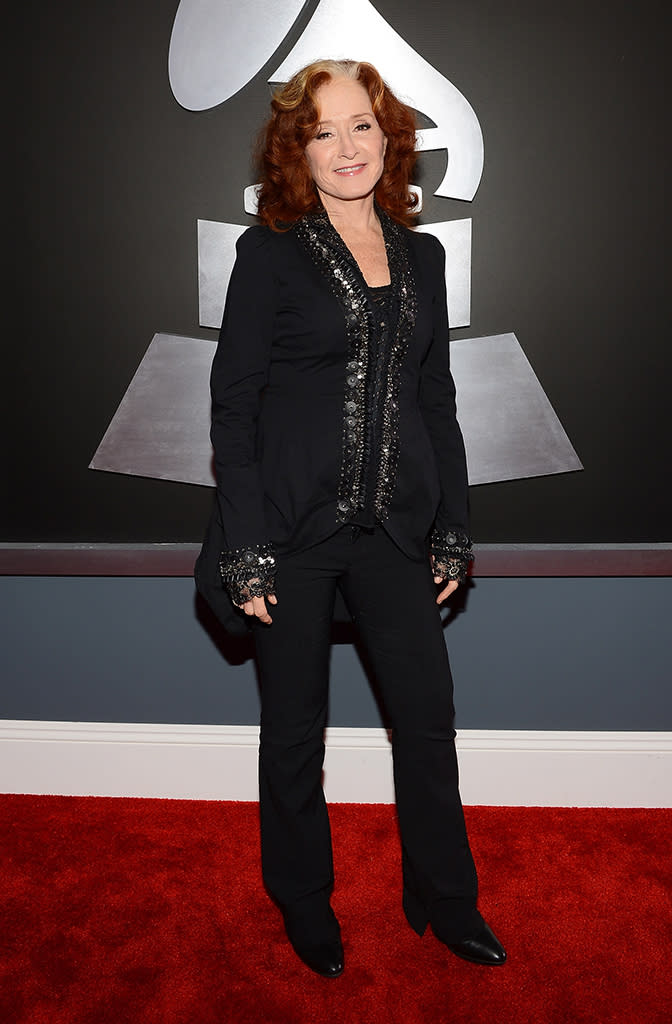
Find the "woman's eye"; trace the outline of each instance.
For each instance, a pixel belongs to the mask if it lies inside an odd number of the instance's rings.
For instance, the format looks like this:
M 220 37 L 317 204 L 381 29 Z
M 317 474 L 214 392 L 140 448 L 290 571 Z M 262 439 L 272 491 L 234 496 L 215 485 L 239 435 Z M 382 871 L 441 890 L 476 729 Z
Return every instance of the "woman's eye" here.
M 322 131 L 317 134 L 315 138 L 318 140 L 329 138 L 331 133 L 327 131 Z
M 364 131 L 369 130 L 371 126 L 370 123 L 364 122 L 362 123 L 357 125 L 355 129 L 357 131 Z

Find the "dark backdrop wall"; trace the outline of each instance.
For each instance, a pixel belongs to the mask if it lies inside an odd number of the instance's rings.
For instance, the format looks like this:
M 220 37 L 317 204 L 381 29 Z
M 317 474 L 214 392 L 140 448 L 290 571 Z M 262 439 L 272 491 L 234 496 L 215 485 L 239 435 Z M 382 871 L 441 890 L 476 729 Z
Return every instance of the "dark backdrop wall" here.
M 666 130 L 662 3 L 608 4 L 595 0 L 541 3 L 537 0 L 376 1 L 377 9 L 411 45 L 464 93 L 479 117 L 485 139 L 485 170 L 473 204 L 432 198 L 427 201 L 426 220 L 473 217 L 472 324 L 455 338 L 515 331 L 584 464 L 584 472 L 472 488 L 473 533 L 480 542 L 656 542 L 669 539 L 670 511 L 661 487 L 669 468 L 669 315 L 662 284 L 669 260 L 663 236 Z M 9 253 L 17 280 L 8 304 L 11 328 L 5 335 L 9 371 L 10 501 L 2 502 L 2 538 L 11 541 L 194 541 L 200 537 L 209 501 L 207 489 L 90 471 L 86 468 L 155 331 L 214 338 L 197 325 L 196 219 L 244 222 L 242 191 L 252 180 L 250 141 L 267 108 L 267 76 L 289 50 L 316 5 L 312 0 L 272 61 L 237 96 L 216 109 L 196 114 L 180 108 L 169 89 L 166 57 L 177 0 L 139 0 L 129 5 L 28 0 L 17 6 L 15 103 L 20 99 L 15 149 L 19 179 L 11 198 L 17 233 Z M 429 193 L 443 172 L 441 155 L 421 156 L 421 183 Z

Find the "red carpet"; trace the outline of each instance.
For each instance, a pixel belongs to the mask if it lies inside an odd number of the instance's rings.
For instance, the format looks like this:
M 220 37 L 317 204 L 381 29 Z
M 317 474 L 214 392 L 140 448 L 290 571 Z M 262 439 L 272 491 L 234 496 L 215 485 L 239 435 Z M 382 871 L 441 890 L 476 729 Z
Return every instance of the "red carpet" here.
M 420 940 L 405 923 L 400 906 L 400 860 L 393 808 L 381 805 L 335 805 L 331 809 L 338 884 L 333 903 L 342 923 L 347 962 L 343 977 L 327 981 L 316 977 L 299 963 L 285 942 L 278 914 L 259 883 L 257 805 L 213 802 L 0 796 L 2 923 L 0 933 L 0 1021 L 4 1024 L 436 1024 L 664 1024 L 672 1022 L 670 963 L 672 948 L 672 810 L 467 808 L 467 819 L 481 881 L 481 909 L 509 951 L 509 963 L 498 969 L 465 964 L 447 952 L 429 932 Z

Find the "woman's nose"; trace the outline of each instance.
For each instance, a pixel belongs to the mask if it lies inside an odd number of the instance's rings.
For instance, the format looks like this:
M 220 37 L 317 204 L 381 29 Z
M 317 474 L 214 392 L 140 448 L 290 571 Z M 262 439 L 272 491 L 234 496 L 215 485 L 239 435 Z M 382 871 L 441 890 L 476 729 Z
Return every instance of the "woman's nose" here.
M 339 156 L 343 158 L 353 159 L 357 152 L 357 147 L 355 141 L 351 136 L 346 135 L 339 138 Z

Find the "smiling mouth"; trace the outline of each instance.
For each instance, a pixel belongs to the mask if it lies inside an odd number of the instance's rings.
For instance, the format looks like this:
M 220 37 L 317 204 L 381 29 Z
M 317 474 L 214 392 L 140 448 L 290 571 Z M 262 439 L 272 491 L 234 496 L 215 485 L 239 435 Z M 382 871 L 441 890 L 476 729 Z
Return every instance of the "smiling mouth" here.
M 353 175 L 358 173 L 365 168 L 366 164 L 358 164 L 347 167 L 339 168 L 335 170 L 335 173 L 344 176 Z

